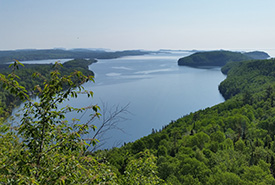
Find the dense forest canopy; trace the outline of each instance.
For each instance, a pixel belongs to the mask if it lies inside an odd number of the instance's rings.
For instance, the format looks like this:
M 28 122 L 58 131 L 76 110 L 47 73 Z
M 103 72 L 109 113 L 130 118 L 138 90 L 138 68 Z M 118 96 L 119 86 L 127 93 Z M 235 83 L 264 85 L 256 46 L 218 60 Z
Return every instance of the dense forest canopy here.
M 9 93 L 20 100 L 25 102 L 23 109 L 23 116 L 18 126 L 9 123 L 0 118 L 0 180 L 1 184 L 137 184 L 160 184 L 164 182 L 157 176 L 156 157 L 148 151 L 141 152 L 139 156 L 143 158 L 138 159 L 132 158 L 126 168 L 124 175 L 119 177 L 116 175 L 118 171 L 99 156 L 91 155 L 89 148 L 93 148 L 98 141 L 96 135 L 100 132 L 104 131 L 93 124 L 96 119 L 100 118 L 99 108 L 96 104 L 81 108 L 72 107 L 69 105 L 62 105 L 62 103 L 70 98 L 77 98 L 79 93 L 86 94 L 88 98 L 93 96 L 93 92 L 84 89 L 81 85 L 89 81 L 93 81 L 93 73 L 87 70 L 87 66 L 94 61 L 89 60 L 79 59 L 62 64 L 56 63 L 48 68 L 49 65 L 37 65 L 34 67 L 30 65 L 29 68 L 19 68 L 24 65 L 17 61 L 10 65 L 12 71 L 8 74 L 0 74 L 1 87 Z M 32 82 L 35 86 L 28 90 L 17 81 L 24 82 L 25 77 L 22 81 L 18 75 L 26 75 L 29 70 L 37 70 L 31 77 L 41 79 Z M 91 118 L 84 123 L 77 119 L 67 120 L 65 114 L 72 112 L 83 113 L 88 111 Z M 117 121 L 117 116 L 121 110 L 113 113 L 114 118 L 109 119 Z M 34 100 L 30 97 L 33 93 L 39 100 Z M 43 69 L 48 70 L 45 75 L 37 72 L 43 72 Z M 95 132 L 94 137 L 90 137 L 92 132 Z M 18 69 L 23 72 L 18 74 Z
M 109 151 L 98 151 L 98 155 L 102 155 L 122 174 L 128 164 L 127 159 L 132 158 L 129 156 L 136 156 L 139 152 L 148 150 L 157 157 L 158 177 L 162 179 L 169 184 L 275 184 L 274 174 L 275 170 L 275 131 L 275 123 L 274 119 L 275 115 L 275 80 L 274 76 L 275 66 L 275 59 L 261 60 L 247 61 L 234 64 L 228 70 L 228 77 L 219 87 L 221 92 L 228 100 L 223 103 L 207 109 L 198 111 L 172 122 L 161 130 L 153 130 L 151 134 L 132 143 L 127 144 L 121 148 L 115 148 Z
M 272 86 L 275 80 L 275 59 L 266 60 L 246 61 L 238 63 L 229 63 L 222 68 L 223 73 L 227 74 L 227 78 L 219 85 L 219 89 L 222 95 L 227 99 L 228 99 L 242 92 L 249 92 L 253 94 L 264 91 L 267 88 Z
M 213 107 L 200 110 L 173 121 L 159 130 L 152 129 L 152 133 L 131 143 L 126 144 L 120 148 L 91 152 L 84 147 L 86 141 L 82 139 L 78 133 L 87 133 L 84 125 L 75 125 L 79 130 L 75 133 L 66 123 L 55 118 L 65 118 L 61 111 L 48 109 L 45 115 L 40 117 L 39 106 L 48 107 L 46 103 L 29 105 L 27 111 L 33 111 L 33 106 L 38 106 L 37 116 L 42 121 L 37 121 L 26 114 L 26 119 L 22 119 L 24 127 L 20 128 L 25 140 L 21 143 L 15 134 L 6 125 L 0 122 L 0 156 L 0 177 L 6 183 L 16 184 L 20 182 L 37 183 L 45 184 L 50 182 L 54 184 L 97 184 L 101 183 L 118 184 L 209 184 L 243 184 L 247 185 L 270 184 L 275 184 L 275 63 L 275 59 L 253 60 L 237 62 L 229 62 L 222 68 L 222 72 L 227 74 L 227 78 L 220 84 L 219 89 L 226 101 Z M 78 82 L 76 76 L 64 77 L 69 86 L 63 86 L 59 81 L 59 74 L 53 71 L 49 77 L 52 88 L 45 84 L 43 89 L 35 92 L 45 101 L 56 102 L 51 93 L 51 89 L 56 89 L 55 93 L 59 94 L 61 98 L 65 97 L 60 88 L 69 89 L 76 86 L 70 80 Z M 79 66 L 76 60 L 63 65 L 67 68 Z M 46 120 L 50 126 L 44 136 L 41 131 Z M 37 149 L 37 144 L 45 146 L 42 151 Z M 98 107 L 92 107 L 96 114 Z M 17 86 L 15 92 L 23 87 Z M 44 145 L 44 140 L 48 142 L 48 145 Z M 52 108 L 56 108 L 54 102 Z M 77 94 L 70 92 L 73 96 Z M 53 120 L 57 121 L 57 125 Z
M 222 51 L 216 51 L 198 52 L 186 57 L 178 59 L 178 65 L 193 66 L 193 67 L 206 66 L 223 66 L 228 62 L 238 62 L 247 60 L 258 59 L 266 59 L 270 57 L 267 53 L 258 51 L 244 53 L 238 52 L 226 51 L 220 50 Z

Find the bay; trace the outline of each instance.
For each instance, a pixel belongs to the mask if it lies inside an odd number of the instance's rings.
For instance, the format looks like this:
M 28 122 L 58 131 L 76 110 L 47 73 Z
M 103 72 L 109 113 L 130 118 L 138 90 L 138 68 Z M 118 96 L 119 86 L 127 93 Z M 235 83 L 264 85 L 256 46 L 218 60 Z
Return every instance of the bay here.
M 218 90 L 218 84 L 227 77 L 222 74 L 219 67 L 207 68 L 194 68 L 177 65 L 177 60 L 182 57 L 192 54 L 191 52 L 175 52 L 171 53 L 164 53 L 126 57 L 115 59 L 98 60 L 98 62 L 88 66 L 95 74 L 95 83 L 91 82 L 84 84 L 85 89 L 94 91 L 94 97 L 89 99 L 85 96 L 81 95 L 76 99 L 72 99 L 65 103 L 75 107 L 82 107 L 97 104 L 102 108 L 100 112 L 112 112 L 117 107 L 123 107 L 128 105 L 127 113 L 119 115 L 125 119 L 116 120 L 120 129 L 112 129 L 107 131 L 99 140 L 104 144 L 101 149 L 120 146 L 124 143 L 132 142 L 151 133 L 153 129 L 160 129 L 172 121 L 192 112 L 215 105 L 224 101 Z M 75 118 L 79 118 L 83 122 L 89 119 L 89 112 L 80 115 L 72 114 L 67 115 L 68 120 Z M 94 122 L 95 125 L 99 126 L 104 117 L 99 118 L 101 119 Z M 91 136 L 93 135 L 91 130 Z
M 112 111 L 112 107 L 129 105 L 127 110 L 131 113 L 122 115 L 127 120 L 121 121 L 118 125 L 123 131 L 116 129 L 108 131 L 101 140 L 106 142 L 102 148 L 110 148 L 115 146 L 119 146 L 125 142 L 131 142 L 136 140 L 151 133 L 153 129 L 160 129 L 172 121 L 192 112 L 215 105 L 224 101 L 218 90 L 218 84 L 227 77 L 221 73 L 219 67 L 207 68 L 195 68 L 180 66 L 177 65 L 177 60 L 181 57 L 192 54 L 188 52 L 171 53 L 140 56 L 134 56 L 115 59 L 100 60 L 96 63 L 91 65 L 90 68 L 95 74 L 95 83 L 88 83 L 84 84 L 85 89 L 94 91 L 94 98 L 88 101 L 84 96 L 70 102 L 71 105 L 84 106 L 88 106 L 91 104 L 99 104 L 102 108 L 104 103 L 108 105 L 107 109 Z M 87 115 L 81 116 L 84 120 L 88 119 Z

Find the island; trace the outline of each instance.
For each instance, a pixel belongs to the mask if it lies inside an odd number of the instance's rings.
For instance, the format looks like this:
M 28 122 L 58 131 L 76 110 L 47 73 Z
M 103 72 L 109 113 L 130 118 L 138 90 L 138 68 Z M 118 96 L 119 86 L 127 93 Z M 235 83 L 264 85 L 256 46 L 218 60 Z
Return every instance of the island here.
M 217 66 L 221 67 L 225 65 L 226 63 L 231 62 L 236 62 L 252 60 L 257 59 L 266 59 L 270 57 L 267 53 L 259 51 L 249 52 L 245 53 L 229 51 L 228 51 L 221 50 L 217 51 L 197 52 L 189 56 L 181 58 L 178 61 L 178 65 L 183 66 L 199 67 L 202 66 Z

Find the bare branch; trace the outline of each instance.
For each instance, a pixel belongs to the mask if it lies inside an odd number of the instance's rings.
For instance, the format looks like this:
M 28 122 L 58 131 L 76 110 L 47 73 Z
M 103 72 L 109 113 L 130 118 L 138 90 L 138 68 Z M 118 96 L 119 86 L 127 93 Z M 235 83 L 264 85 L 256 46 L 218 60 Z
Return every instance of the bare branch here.
M 94 151 L 105 144 L 107 143 L 105 141 L 111 138 L 112 137 L 107 137 L 106 139 L 106 132 L 110 131 L 111 130 L 118 130 L 124 133 L 126 132 L 118 125 L 121 123 L 127 120 L 128 120 L 125 116 L 125 114 L 132 114 L 128 111 L 129 103 L 126 105 L 122 107 L 118 105 L 113 106 L 110 108 L 109 109 L 108 104 L 102 102 L 101 111 L 102 109 L 101 123 L 100 125 L 92 137 L 89 144 L 90 144 L 91 147 L 92 141 L 93 141 L 97 139 L 101 141 L 90 150 L 93 151 Z M 88 146 L 87 149 L 89 148 Z

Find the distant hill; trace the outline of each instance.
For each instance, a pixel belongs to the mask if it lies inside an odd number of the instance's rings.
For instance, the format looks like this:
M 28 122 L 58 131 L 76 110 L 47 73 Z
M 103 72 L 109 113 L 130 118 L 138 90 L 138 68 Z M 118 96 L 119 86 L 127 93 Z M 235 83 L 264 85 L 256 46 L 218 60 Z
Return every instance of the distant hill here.
M 135 50 L 129 50 L 121 51 L 109 52 L 102 50 L 79 49 L 68 50 L 60 49 L 48 49 L 38 50 L 33 49 L 29 50 L 18 50 L 0 51 L 0 64 L 4 64 L 10 62 L 11 62 L 15 59 L 21 61 L 35 60 L 56 59 L 69 59 L 75 58 L 77 59 L 82 58 L 86 58 L 95 59 L 93 58 L 101 59 L 105 59 L 116 58 L 125 56 L 140 55 L 148 54 L 149 52 L 145 51 Z
M 261 60 L 270 58 L 270 57 L 267 53 L 260 51 L 252 51 L 254 52 L 250 52 L 242 53 L 245 55 L 254 59 L 256 59 Z
M 228 62 L 236 62 L 249 60 L 258 59 L 266 59 L 270 57 L 267 53 L 258 51 L 246 53 L 227 51 L 220 50 L 222 51 L 218 51 L 198 52 L 193 54 L 187 57 L 181 58 L 178 61 L 178 65 L 182 65 L 195 67 L 204 66 L 223 66 Z

